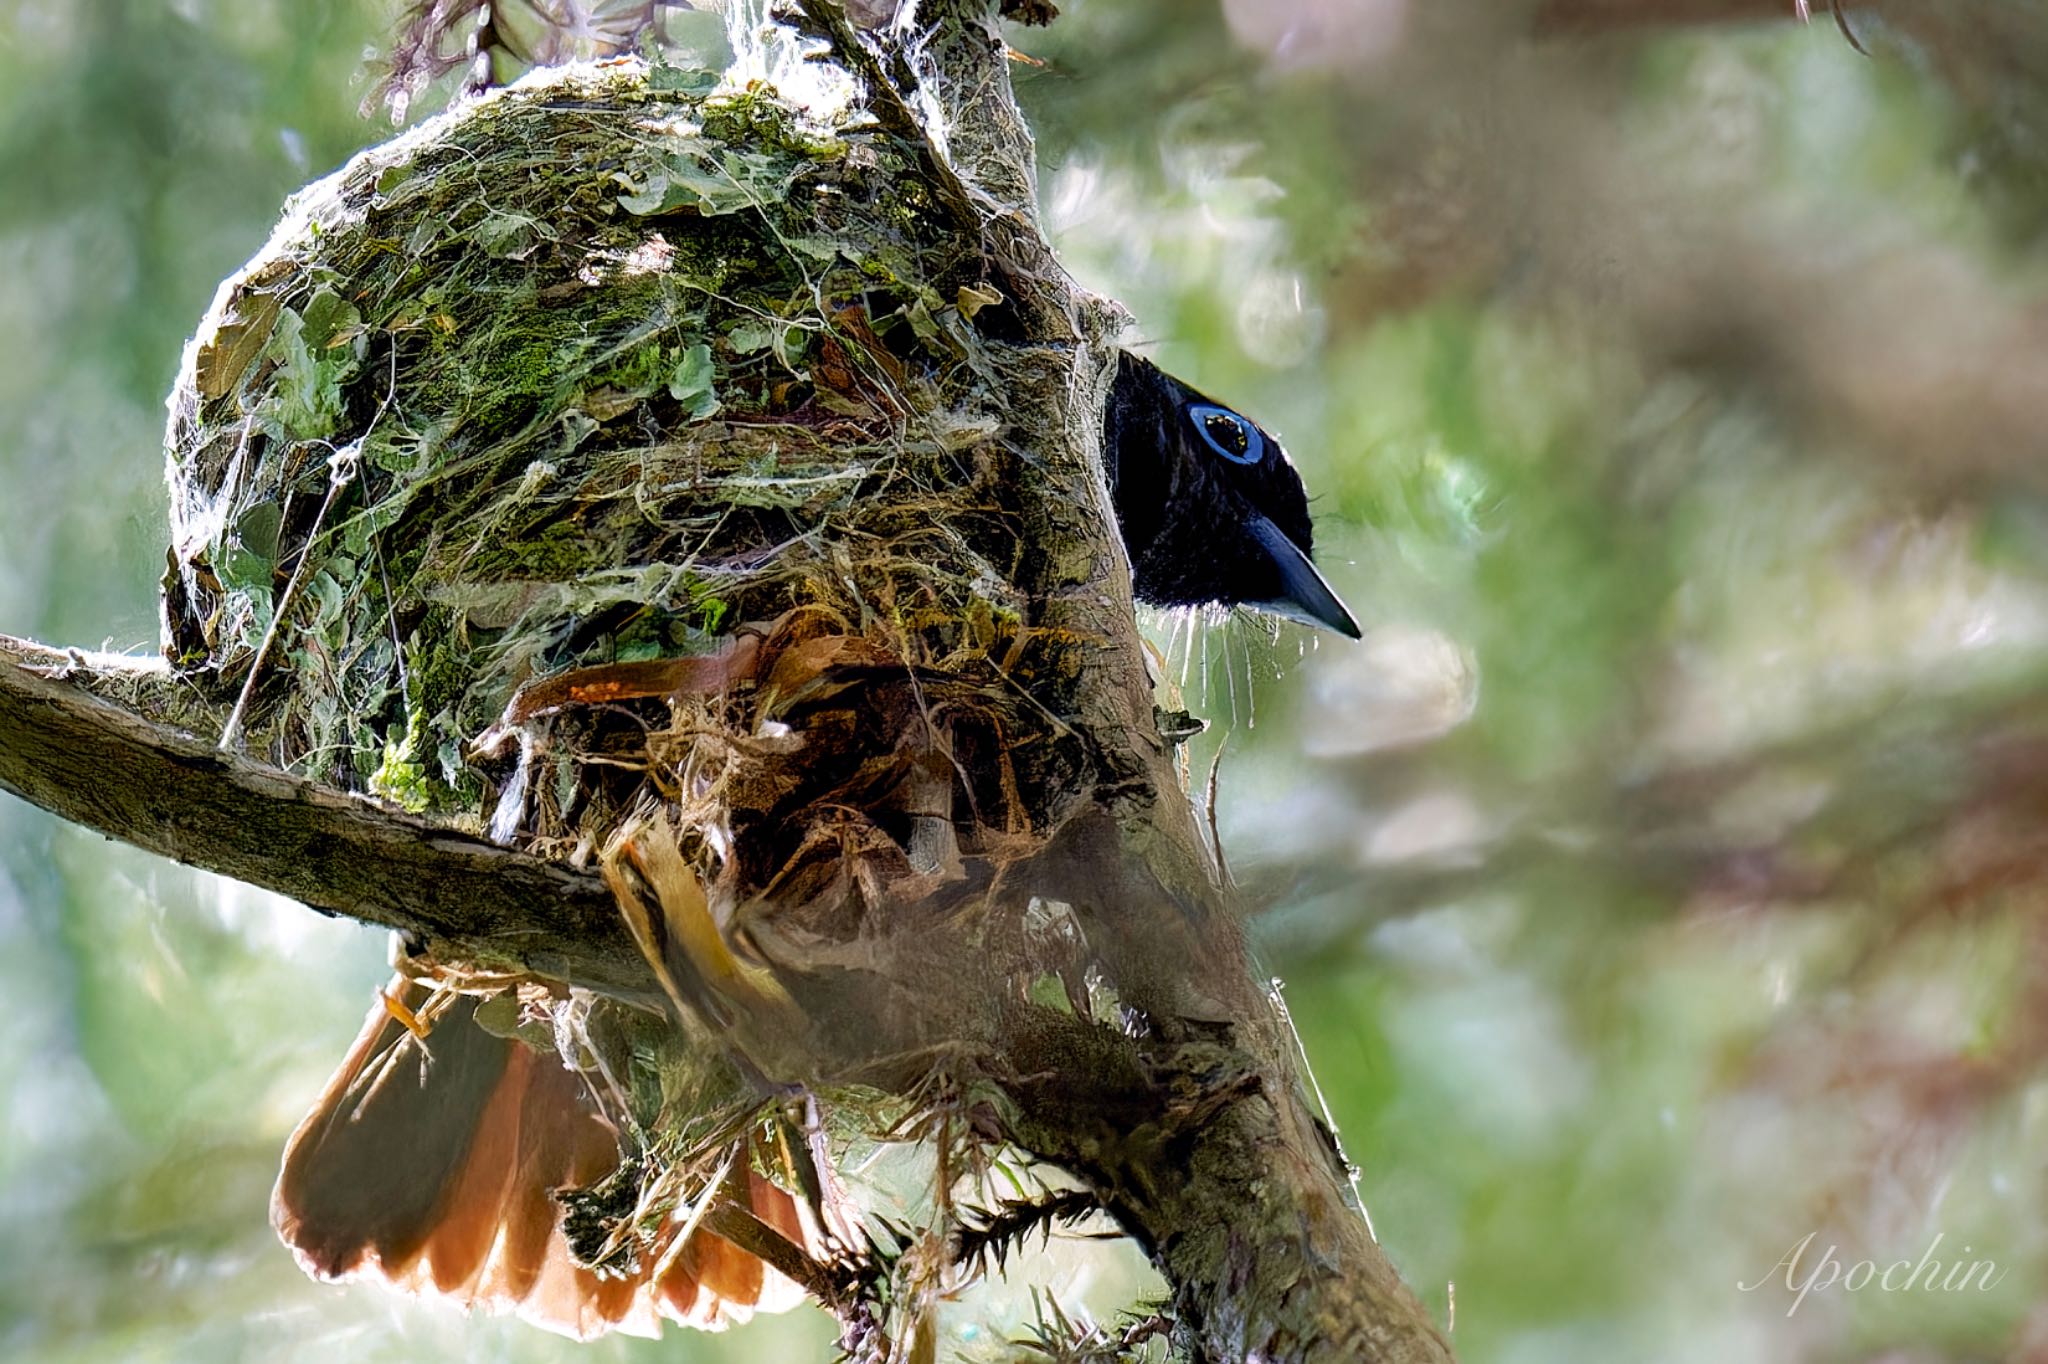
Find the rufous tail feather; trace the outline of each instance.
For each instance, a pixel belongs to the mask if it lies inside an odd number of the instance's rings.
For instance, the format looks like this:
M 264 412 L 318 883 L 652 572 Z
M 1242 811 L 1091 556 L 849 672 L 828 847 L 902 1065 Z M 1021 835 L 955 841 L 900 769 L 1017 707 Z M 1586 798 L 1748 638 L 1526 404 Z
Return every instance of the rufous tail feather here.
M 710 1330 L 801 1302 L 804 1293 L 786 1277 L 677 1212 L 630 1273 L 601 1275 L 572 1258 L 556 1191 L 590 1186 L 615 1171 L 621 1160 L 619 1134 L 594 1101 L 585 1080 L 550 1055 L 478 1026 L 474 997 L 456 996 L 426 1030 L 407 1025 L 428 1002 L 429 988 L 401 977 L 389 989 L 397 1009 L 380 1000 L 344 1062 L 288 1144 L 272 1203 L 272 1221 L 307 1273 L 324 1280 L 375 1278 L 409 1292 L 518 1317 L 580 1340 L 611 1331 L 657 1336 L 663 1319 Z M 809 1252 L 818 1240 L 795 1197 L 750 1170 L 743 1181 L 754 1214 Z

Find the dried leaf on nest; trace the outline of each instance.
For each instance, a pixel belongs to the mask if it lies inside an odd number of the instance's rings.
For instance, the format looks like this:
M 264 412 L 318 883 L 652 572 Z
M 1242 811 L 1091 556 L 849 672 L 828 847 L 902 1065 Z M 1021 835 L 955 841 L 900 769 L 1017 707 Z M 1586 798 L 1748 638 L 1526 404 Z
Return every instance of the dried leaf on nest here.
M 686 695 L 717 694 L 753 677 L 759 654 L 760 635 L 749 633 L 732 637 L 711 654 L 604 664 L 548 676 L 522 686 L 513 696 L 501 718 L 475 742 L 479 752 L 495 756 L 513 731 L 533 720 L 570 706 L 592 706 L 650 698 L 678 699 Z
M 765 715 L 829 699 L 838 689 L 859 683 L 878 673 L 908 674 L 908 666 L 901 656 L 856 635 L 824 635 L 805 640 L 779 651 L 767 677 L 761 709 Z
M 790 1043 L 801 1037 L 807 1025 L 801 1011 L 769 967 L 739 958 L 713 914 L 701 880 L 684 859 L 667 813 L 648 807 L 618 827 L 603 851 L 600 869 L 618 900 L 634 937 L 673 1003 L 730 1031 L 741 1044 L 765 1038 Z

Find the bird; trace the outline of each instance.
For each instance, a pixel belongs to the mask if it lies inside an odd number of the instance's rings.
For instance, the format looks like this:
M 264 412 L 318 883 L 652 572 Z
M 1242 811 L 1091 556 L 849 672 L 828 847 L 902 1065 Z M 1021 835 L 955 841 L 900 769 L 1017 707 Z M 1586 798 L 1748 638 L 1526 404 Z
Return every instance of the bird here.
M 1312 529 L 1305 486 L 1279 441 L 1250 418 L 1208 397 L 1129 351 L 1120 351 L 1104 417 L 1103 448 L 1105 471 L 1138 602 L 1157 607 L 1240 606 L 1357 639 L 1361 627 L 1312 562 Z

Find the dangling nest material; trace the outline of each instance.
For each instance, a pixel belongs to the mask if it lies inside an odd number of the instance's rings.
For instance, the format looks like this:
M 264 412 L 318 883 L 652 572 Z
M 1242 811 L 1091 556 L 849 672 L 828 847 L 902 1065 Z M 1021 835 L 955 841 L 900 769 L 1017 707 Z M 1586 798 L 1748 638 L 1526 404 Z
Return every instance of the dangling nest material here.
M 730 790 L 730 757 L 790 747 L 788 706 L 833 668 L 888 669 L 991 700 L 979 730 L 993 744 L 1017 698 L 998 667 L 1017 639 L 1016 532 L 1000 509 L 1006 461 L 1000 354 L 983 335 L 1004 313 L 978 248 L 917 172 L 924 150 L 871 125 L 822 127 L 763 87 L 718 94 L 709 75 L 628 63 L 541 73 L 368 152 L 297 198 L 267 248 L 220 290 L 173 392 L 169 445 L 173 540 L 163 606 L 171 662 L 225 701 L 247 690 L 241 725 L 250 745 L 288 769 L 465 821 L 496 809 L 495 833 L 534 844 L 593 846 L 643 792 L 774 802 L 772 790 Z M 749 640 L 747 667 L 729 666 L 735 636 Z

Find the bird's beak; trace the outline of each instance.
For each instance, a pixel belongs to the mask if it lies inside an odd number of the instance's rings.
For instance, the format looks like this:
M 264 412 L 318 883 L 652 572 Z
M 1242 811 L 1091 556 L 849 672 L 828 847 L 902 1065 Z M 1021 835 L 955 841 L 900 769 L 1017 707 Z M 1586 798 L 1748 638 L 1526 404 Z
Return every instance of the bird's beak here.
M 1284 592 L 1274 600 L 1246 603 L 1256 609 L 1312 626 L 1328 629 L 1355 640 L 1363 636 L 1358 624 L 1303 551 L 1269 519 L 1256 513 L 1249 518 L 1249 530 L 1254 539 L 1265 549 L 1279 569 Z

